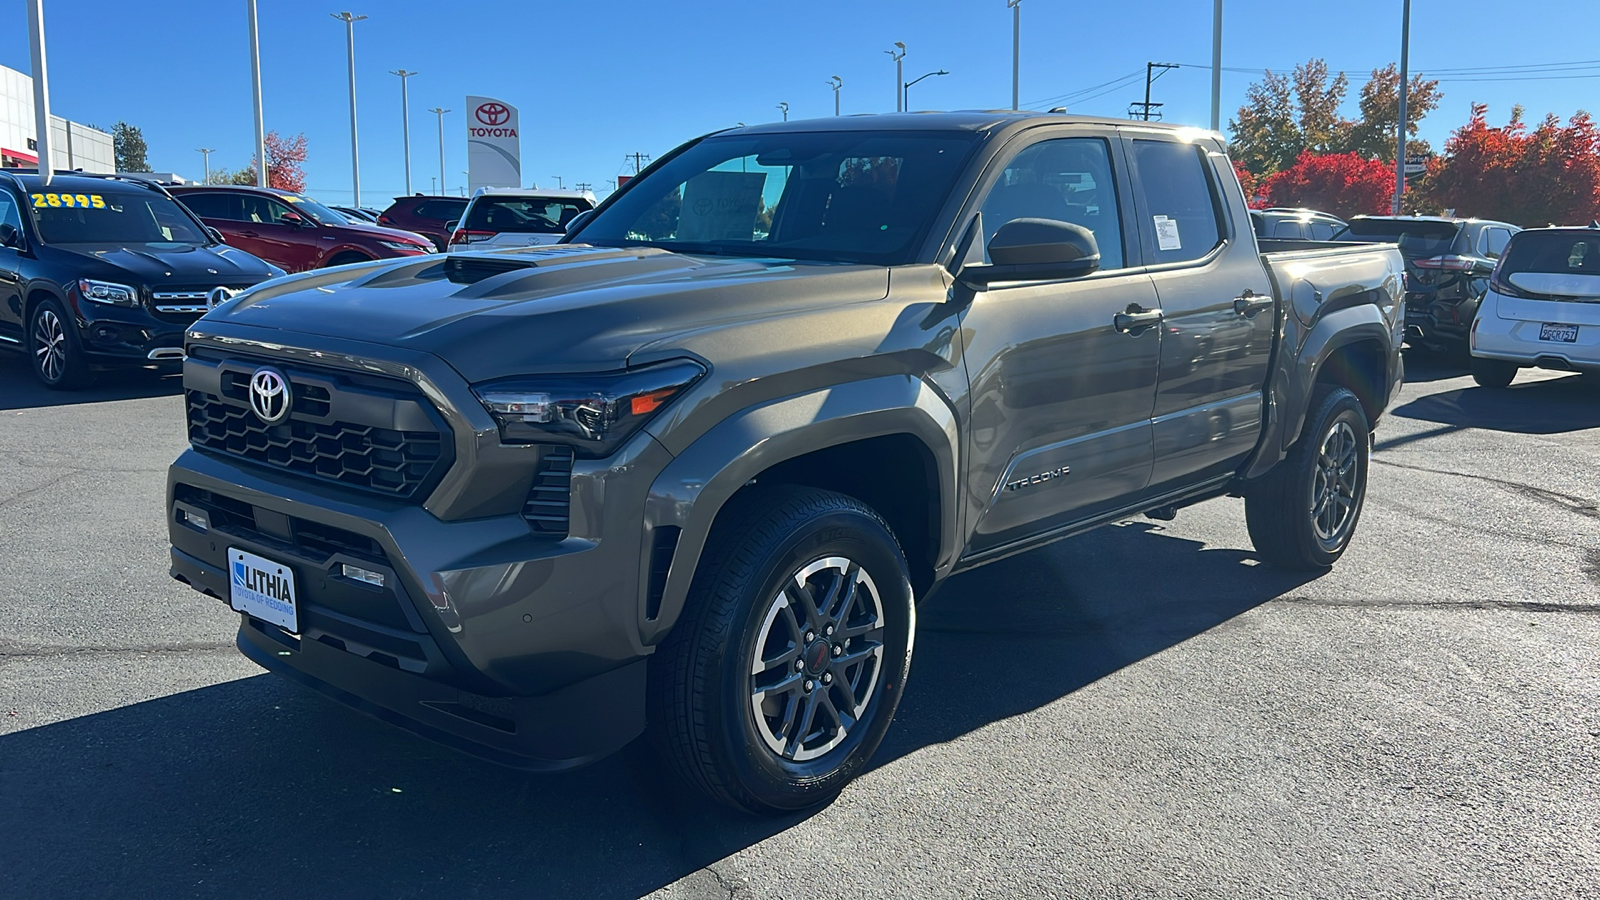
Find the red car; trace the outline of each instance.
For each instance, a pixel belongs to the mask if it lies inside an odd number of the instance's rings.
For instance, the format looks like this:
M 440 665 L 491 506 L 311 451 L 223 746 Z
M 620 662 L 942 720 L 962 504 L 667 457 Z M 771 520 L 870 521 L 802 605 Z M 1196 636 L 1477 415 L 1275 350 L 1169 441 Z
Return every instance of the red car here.
M 280 190 L 238 186 L 207 185 L 169 188 L 170 192 L 206 224 L 222 233 L 227 243 L 292 272 L 387 258 L 424 255 L 435 251 L 425 238 L 409 232 L 353 221 L 306 196 Z
M 439 250 L 444 250 L 450 237 L 449 224 L 460 220 L 469 202 L 467 198 L 417 195 L 397 197 L 393 203 L 378 216 L 378 224 L 414 232 L 430 239 Z

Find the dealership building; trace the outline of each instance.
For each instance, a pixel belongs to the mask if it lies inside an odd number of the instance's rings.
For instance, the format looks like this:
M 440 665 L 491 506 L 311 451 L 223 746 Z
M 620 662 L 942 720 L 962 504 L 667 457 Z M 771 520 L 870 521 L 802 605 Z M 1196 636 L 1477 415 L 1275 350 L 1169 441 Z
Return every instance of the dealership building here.
M 32 78 L 23 72 L 0 66 L 0 167 L 33 167 L 38 165 L 35 113 Z M 51 115 L 50 120 L 50 143 L 54 169 L 79 169 L 91 173 L 111 173 L 116 170 L 112 136 L 105 132 Z

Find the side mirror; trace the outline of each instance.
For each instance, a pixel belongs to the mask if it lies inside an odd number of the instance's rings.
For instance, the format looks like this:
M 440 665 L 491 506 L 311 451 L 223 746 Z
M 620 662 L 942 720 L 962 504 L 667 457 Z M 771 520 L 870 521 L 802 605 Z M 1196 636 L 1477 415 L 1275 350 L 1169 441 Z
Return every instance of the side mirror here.
M 1010 281 L 1054 280 L 1079 277 L 1089 274 L 1099 269 L 1100 256 L 1096 240 L 1091 230 L 1075 224 L 1050 219 L 1022 218 L 1008 222 L 999 229 L 988 244 L 990 265 L 970 265 L 962 270 L 961 277 L 970 282 L 981 285 Z
M 205 229 L 208 235 L 217 243 L 227 243 L 222 233 L 217 229 L 210 226 L 206 226 Z
M 0 247 L 7 247 L 21 250 L 22 244 L 21 235 L 15 227 L 8 223 L 0 223 Z
M 570 220 L 565 226 L 565 233 L 570 235 L 576 232 L 595 216 L 595 209 L 589 209 L 581 212 Z
M 307 227 L 310 223 L 304 217 L 297 213 L 289 212 L 281 215 L 281 222 L 295 228 L 302 228 Z

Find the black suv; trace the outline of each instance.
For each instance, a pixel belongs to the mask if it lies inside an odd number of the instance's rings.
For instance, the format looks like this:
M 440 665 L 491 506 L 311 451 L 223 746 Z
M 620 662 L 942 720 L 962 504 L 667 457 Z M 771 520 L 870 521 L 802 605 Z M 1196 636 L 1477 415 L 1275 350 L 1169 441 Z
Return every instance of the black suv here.
M 183 357 L 182 342 L 185 329 L 211 307 L 237 292 L 284 273 L 281 269 L 227 245 L 160 187 L 140 180 L 58 173 L 45 187 L 33 170 L 0 170 L 0 347 L 27 352 L 37 377 L 50 389 L 67 389 L 85 385 L 95 367 L 163 364 L 175 367 Z
M 1522 229 L 1504 222 L 1446 217 L 1406 216 L 1357 216 L 1333 239 L 1341 241 L 1397 243 L 1405 263 L 1406 331 L 1408 343 L 1438 352 L 1466 354 L 1472 322 L 1488 288 L 1489 277 L 1511 237 Z
M 1347 222 L 1330 214 L 1303 208 L 1270 208 L 1259 210 L 1252 210 L 1250 214 L 1253 228 L 1258 238 L 1326 241 L 1347 227 Z

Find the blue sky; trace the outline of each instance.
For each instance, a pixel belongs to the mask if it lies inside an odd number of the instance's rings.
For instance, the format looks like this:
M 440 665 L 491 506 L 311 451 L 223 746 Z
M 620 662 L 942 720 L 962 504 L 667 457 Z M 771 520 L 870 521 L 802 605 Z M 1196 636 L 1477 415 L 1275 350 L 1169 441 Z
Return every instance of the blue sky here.
M 363 204 L 381 206 L 404 189 L 399 82 L 388 70 L 410 68 L 414 190 L 427 191 L 439 168 L 434 106 L 455 110 L 446 117 L 446 182 L 453 194 L 465 181 L 464 94 L 494 95 L 521 107 L 523 179 L 546 187 L 588 181 L 598 189 L 624 170 L 627 153 L 661 154 L 687 138 L 718 128 L 779 118 L 778 102 L 789 102 L 791 119 L 832 115 L 831 75 L 842 77 L 845 114 L 893 109 L 894 65 L 883 51 L 895 41 L 907 43 L 906 80 L 942 67 L 952 74 L 925 80 L 912 89 L 912 109 L 1009 107 L 1011 22 L 1004 0 L 807 0 L 799 3 L 609 0 L 561 3 L 501 0 L 260 0 L 265 112 L 269 129 L 308 136 L 308 191 L 326 202 L 349 203 L 351 183 L 344 25 L 328 15 L 344 8 L 370 17 L 356 26 Z M 143 127 L 154 169 L 200 176 L 200 146 L 214 147 L 214 167 L 246 165 L 253 141 L 245 0 L 44 0 L 54 112 L 106 128 L 119 118 Z M 1503 70 L 1507 67 L 1594 60 L 1600 3 L 1508 3 L 1483 0 L 1413 0 L 1412 69 L 1503 69 L 1447 73 L 1443 105 L 1422 127 L 1436 147 L 1466 118 L 1471 101 L 1489 102 L 1491 121 L 1503 121 L 1514 102 L 1524 104 L 1530 118 L 1599 108 L 1600 67 L 1556 73 Z M 1148 60 L 1209 65 L 1211 0 L 1023 0 L 1022 102 L 1046 108 L 1055 98 L 1141 71 Z M 1226 0 L 1224 66 L 1284 70 L 1315 55 L 1356 76 L 1398 58 L 1400 0 Z M 1209 118 L 1209 70 L 1185 67 L 1166 74 L 1155 86 L 1169 121 L 1204 125 Z M 29 70 L 25 8 L 21 0 L 0 0 L 0 65 Z M 1143 94 L 1142 78 L 1068 103 L 1075 112 L 1118 115 Z M 1224 73 L 1223 122 L 1238 108 L 1252 74 Z

